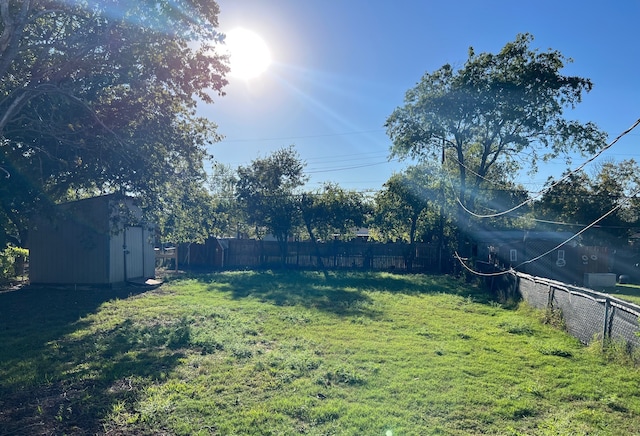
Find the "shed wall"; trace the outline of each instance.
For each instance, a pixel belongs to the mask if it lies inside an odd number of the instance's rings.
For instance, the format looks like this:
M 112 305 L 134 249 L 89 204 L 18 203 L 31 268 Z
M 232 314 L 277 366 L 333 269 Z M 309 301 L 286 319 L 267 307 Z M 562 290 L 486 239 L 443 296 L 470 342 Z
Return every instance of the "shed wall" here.
M 48 218 L 41 217 L 35 219 L 30 231 L 30 279 L 32 283 L 62 284 L 105 284 L 109 283 L 108 269 L 109 265 L 109 257 L 107 249 L 109 243 L 108 220 L 105 214 L 106 207 L 99 202 L 92 202 L 86 208 L 75 205 L 64 206 L 54 217 Z
M 128 227 L 126 231 L 113 232 L 113 206 L 117 205 L 111 196 L 104 196 L 61 205 L 53 218 L 35 218 L 31 227 L 30 258 L 30 282 L 36 284 L 69 284 L 110 285 L 131 279 L 150 278 L 155 276 L 155 254 L 150 230 L 141 226 Z M 139 214 L 139 210 L 128 200 L 127 205 L 134 214 Z M 125 258 L 125 243 L 128 252 Z

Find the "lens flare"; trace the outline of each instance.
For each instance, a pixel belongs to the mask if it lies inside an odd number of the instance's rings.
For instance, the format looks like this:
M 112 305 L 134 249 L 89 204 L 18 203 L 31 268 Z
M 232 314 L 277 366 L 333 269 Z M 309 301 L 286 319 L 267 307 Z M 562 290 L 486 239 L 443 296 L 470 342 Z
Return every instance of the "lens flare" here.
M 263 39 L 253 31 L 242 28 L 236 28 L 228 32 L 225 39 L 229 55 L 230 76 L 236 77 L 246 80 L 257 77 L 267 70 L 271 62 L 271 54 L 267 45 Z

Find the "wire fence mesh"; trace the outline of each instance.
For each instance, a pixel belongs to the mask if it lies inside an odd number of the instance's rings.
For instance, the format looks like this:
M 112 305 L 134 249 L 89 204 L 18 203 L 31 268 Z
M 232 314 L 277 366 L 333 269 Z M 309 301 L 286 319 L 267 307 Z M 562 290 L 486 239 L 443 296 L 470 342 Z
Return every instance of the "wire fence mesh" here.
M 622 340 L 634 348 L 640 346 L 640 325 L 638 321 L 640 314 L 640 306 L 625 301 L 600 292 L 547 279 L 516 272 L 515 274 L 518 290 L 523 299 L 533 307 L 540 309 L 560 310 L 568 332 L 583 343 L 588 344 L 595 340 Z

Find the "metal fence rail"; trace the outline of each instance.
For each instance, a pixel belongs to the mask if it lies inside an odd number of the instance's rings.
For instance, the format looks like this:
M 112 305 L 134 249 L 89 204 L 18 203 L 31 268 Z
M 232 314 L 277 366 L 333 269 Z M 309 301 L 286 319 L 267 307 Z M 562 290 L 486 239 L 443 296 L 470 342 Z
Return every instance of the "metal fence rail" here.
M 515 274 L 519 293 L 531 306 L 540 309 L 560 310 L 568 332 L 585 344 L 604 339 L 622 340 L 634 348 L 640 346 L 640 325 L 638 321 L 640 314 L 640 306 L 625 301 L 600 292 L 547 279 L 516 272 Z

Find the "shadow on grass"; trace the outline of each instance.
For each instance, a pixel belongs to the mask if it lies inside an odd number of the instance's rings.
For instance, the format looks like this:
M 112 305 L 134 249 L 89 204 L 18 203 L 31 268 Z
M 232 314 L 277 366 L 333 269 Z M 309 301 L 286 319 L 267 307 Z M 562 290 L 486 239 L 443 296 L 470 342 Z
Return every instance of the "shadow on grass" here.
M 144 380 L 157 380 L 176 366 L 181 355 L 176 348 L 184 339 L 176 331 L 162 326 L 139 326 L 126 319 L 106 331 L 78 334 L 91 323 L 82 319 L 97 312 L 102 304 L 110 300 L 131 298 L 145 291 L 137 288 L 127 288 L 115 290 L 82 290 L 39 288 L 24 288 L 17 291 L 0 294 L 0 435 L 23 434 L 43 435 L 56 434 L 80 435 L 104 433 L 103 420 L 118 403 L 134 402 L 143 387 Z
M 273 271 L 230 272 L 201 276 L 199 280 L 212 282 L 208 289 L 228 291 L 236 299 L 251 297 L 283 306 L 299 306 L 331 312 L 344 316 L 355 315 L 374 316 L 378 313 L 366 307 L 372 301 L 369 292 L 384 292 L 409 295 L 442 293 L 470 297 L 479 302 L 489 302 L 490 296 L 484 291 L 473 285 L 466 285 L 450 277 L 440 276 L 391 274 L 387 273 L 342 271 L 329 273 L 328 279 L 321 272 L 304 271 Z

